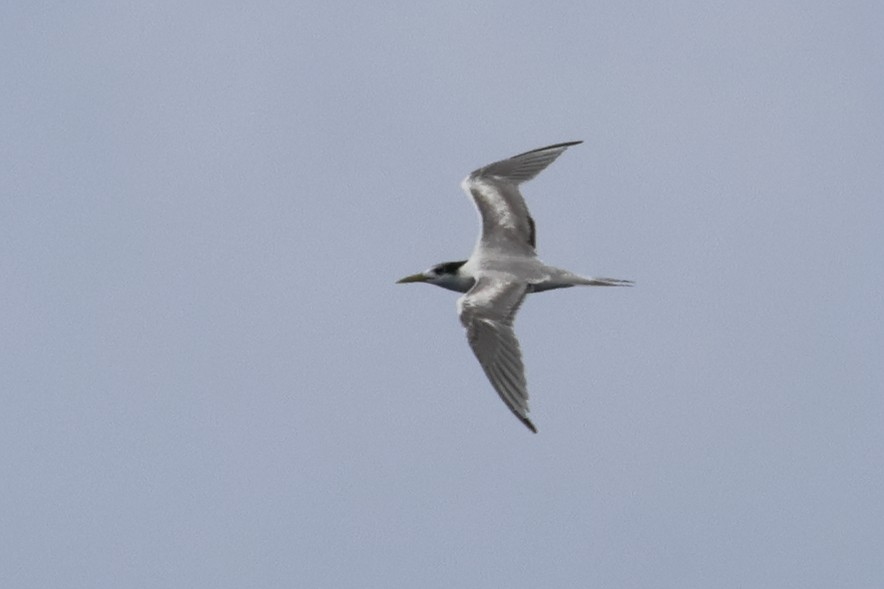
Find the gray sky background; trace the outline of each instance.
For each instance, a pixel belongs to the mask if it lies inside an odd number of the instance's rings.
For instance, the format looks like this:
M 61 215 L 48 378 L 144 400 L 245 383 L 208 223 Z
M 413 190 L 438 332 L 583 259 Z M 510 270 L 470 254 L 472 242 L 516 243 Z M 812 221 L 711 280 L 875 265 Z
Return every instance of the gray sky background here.
M 341 2 L 10 2 L 0 9 L 0 399 L 0 586 L 13 588 L 184 587 L 883 587 L 884 583 L 884 272 L 884 9 L 880 2 L 580 2 L 345 3 Z M 471 354 L 455 313 L 456 294 L 432 287 L 393 285 L 401 276 L 468 255 L 477 233 L 477 216 L 458 182 L 475 167 L 533 148 L 583 138 L 525 190 L 545 261 L 583 273 L 635 279 L 634 289 L 574 289 L 529 297 L 518 319 L 538 435 L 531 435 L 500 403 Z

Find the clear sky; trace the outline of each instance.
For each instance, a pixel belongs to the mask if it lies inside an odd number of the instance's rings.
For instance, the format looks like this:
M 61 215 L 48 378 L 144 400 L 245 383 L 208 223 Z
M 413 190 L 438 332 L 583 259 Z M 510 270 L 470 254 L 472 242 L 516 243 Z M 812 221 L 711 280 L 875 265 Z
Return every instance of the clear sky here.
M 884 4 L 875 1 L 455 2 L 6 2 L 0 16 L 0 584 L 10 588 L 477 587 L 884 588 Z M 468 348 L 455 311 L 456 294 L 427 286 L 393 284 L 399 277 L 470 254 L 479 225 L 459 181 L 476 167 L 532 148 L 583 139 L 525 188 L 543 260 L 579 273 L 635 279 L 634 289 L 572 289 L 529 296 L 518 318 L 537 436 L 523 428 L 493 392 Z

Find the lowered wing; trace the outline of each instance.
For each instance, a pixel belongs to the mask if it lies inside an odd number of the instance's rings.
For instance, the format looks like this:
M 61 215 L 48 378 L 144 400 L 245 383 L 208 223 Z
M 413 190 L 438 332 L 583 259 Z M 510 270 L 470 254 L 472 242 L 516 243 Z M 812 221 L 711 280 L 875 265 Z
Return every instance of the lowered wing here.
M 458 300 L 459 317 L 466 330 L 469 343 L 492 386 L 513 413 L 533 432 L 538 431 L 528 417 L 528 393 L 519 343 L 513 328 L 514 317 L 527 292 L 527 285 L 513 282 L 505 276 L 500 277 L 490 274 L 479 277 L 472 289 Z

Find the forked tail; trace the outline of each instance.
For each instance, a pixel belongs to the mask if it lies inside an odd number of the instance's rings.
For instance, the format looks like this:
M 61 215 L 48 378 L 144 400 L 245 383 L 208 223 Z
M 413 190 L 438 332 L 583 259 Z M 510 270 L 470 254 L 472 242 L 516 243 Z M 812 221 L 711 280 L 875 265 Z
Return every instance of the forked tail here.
M 592 286 L 621 286 L 630 287 L 634 285 L 634 281 L 631 280 L 594 277 L 585 278 L 578 284 Z
M 541 292 L 555 289 L 586 285 L 587 286 L 633 286 L 634 282 L 630 280 L 590 277 L 585 277 L 566 271 L 557 269 L 553 269 L 552 275 L 545 281 L 531 284 L 531 292 Z

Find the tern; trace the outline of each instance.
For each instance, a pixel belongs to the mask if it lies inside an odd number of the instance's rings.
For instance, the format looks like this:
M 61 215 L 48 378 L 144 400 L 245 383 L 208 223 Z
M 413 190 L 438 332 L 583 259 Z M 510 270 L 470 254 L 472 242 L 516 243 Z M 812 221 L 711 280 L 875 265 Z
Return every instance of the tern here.
M 513 326 L 515 316 L 527 294 L 581 285 L 592 286 L 633 286 L 630 280 L 581 276 L 543 263 L 536 254 L 535 225 L 518 186 L 534 178 L 560 156 L 568 148 L 583 141 L 571 141 L 533 150 L 479 168 L 462 181 L 461 187 L 473 200 L 481 218 L 481 232 L 469 260 L 439 263 L 420 273 L 404 277 L 398 283 L 427 283 L 465 294 L 457 300 L 457 310 L 471 347 L 492 386 L 515 416 L 535 434 L 537 429 L 528 417 L 528 393 L 520 347 Z

